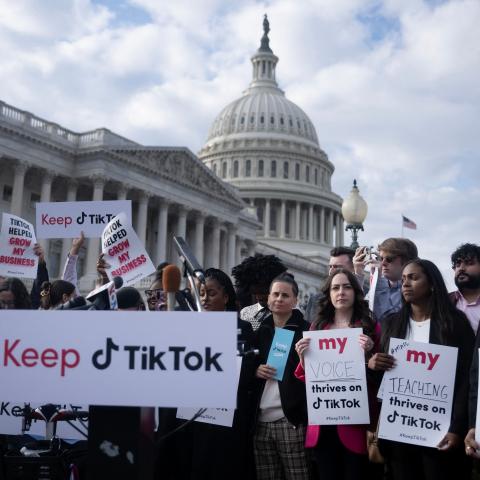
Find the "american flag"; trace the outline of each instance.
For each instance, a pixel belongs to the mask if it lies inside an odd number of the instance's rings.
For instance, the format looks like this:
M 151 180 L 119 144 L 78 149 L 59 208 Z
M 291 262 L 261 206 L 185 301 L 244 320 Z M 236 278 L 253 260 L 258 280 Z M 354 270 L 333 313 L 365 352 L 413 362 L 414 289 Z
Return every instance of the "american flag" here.
M 415 222 L 414 222 L 410 219 L 402 215 L 402 223 L 403 227 L 411 229 L 417 229 L 417 226 Z

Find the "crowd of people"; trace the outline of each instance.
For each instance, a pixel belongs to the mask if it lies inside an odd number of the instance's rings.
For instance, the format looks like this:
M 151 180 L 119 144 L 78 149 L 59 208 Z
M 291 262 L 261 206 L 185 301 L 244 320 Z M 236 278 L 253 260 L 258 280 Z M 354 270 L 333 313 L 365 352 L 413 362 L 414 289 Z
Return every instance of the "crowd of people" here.
M 200 303 L 204 311 L 237 311 L 239 339 L 246 351 L 257 351 L 256 355 L 245 355 L 242 359 L 237 396 L 237 406 L 231 428 L 176 418 L 176 409 L 160 409 L 157 436 L 157 478 L 190 480 L 235 478 L 265 480 L 308 480 L 391 479 L 395 480 L 471 478 L 473 459 L 480 458 L 480 446 L 475 440 L 478 379 L 478 350 L 480 342 L 477 332 L 480 321 L 480 246 L 468 243 L 461 246 L 450 255 L 457 290 L 449 293 L 438 267 L 428 260 L 420 259 L 414 242 L 404 238 L 389 238 L 378 245 L 377 252 L 362 246 L 355 251 L 347 247 L 336 247 L 330 253 L 328 276 L 324 284 L 303 309 L 299 309 L 298 284 L 277 256 L 255 254 L 233 268 L 231 275 L 214 268 L 205 269 L 205 282 L 198 285 Z M 456 347 L 458 351 L 451 418 L 448 432 L 435 448 L 375 438 L 381 402 L 377 397 L 383 373 L 395 367 L 395 358 L 388 352 L 391 338 Z M 311 344 L 302 332 L 346 328 L 362 328 L 358 341 L 365 357 L 370 419 L 370 425 L 308 425 L 304 357 Z M 83 238 L 74 239 L 61 279 L 50 282 L 42 248 L 38 244 L 35 251 L 39 258 L 38 274 L 30 293 L 18 278 L 0 278 L 0 307 L 11 309 L 60 309 L 78 296 L 76 265 Z M 169 263 L 161 263 L 148 290 L 141 292 L 131 286 L 117 290 L 118 309 L 123 310 L 164 310 L 168 304 L 162 281 L 162 273 Z M 276 370 L 267 360 L 276 328 L 294 332 L 282 380 L 277 379 Z M 106 282 L 108 266 L 100 255 L 97 265 L 100 284 Z M 369 462 L 369 450 L 371 446 L 379 448 L 383 464 Z M 374 269 L 379 273 L 371 285 Z

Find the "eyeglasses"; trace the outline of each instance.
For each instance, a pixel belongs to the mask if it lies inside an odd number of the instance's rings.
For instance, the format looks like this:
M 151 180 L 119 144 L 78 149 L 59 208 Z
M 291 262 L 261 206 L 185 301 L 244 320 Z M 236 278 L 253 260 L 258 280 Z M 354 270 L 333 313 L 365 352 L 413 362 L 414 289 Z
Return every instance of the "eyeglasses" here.
M 153 289 L 149 290 L 145 290 L 145 295 L 146 293 L 147 298 L 152 298 L 154 297 L 158 299 L 159 298 L 164 294 L 164 290 L 162 289 Z
M 384 262 L 388 264 L 392 263 L 398 256 L 387 256 L 383 257 L 381 256 L 380 255 L 379 260 L 382 264 Z
M 345 268 L 344 265 L 340 264 L 329 264 L 328 267 L 329 271 L 333 270 L 334 269 L 338 269 Z

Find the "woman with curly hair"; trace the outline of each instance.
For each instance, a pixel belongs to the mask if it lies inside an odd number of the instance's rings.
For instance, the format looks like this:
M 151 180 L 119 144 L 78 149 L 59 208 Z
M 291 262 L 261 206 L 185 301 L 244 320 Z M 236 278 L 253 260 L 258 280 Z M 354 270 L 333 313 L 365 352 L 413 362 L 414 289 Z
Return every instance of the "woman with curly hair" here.
M 351 328 L 362 328 L 363 332 L 359 338 L 359 342 L 367 358 L 378 346 L 380 329 L 374 321 L 370 312 L 362 290 L 354 274 L 344 268 L 333 270 L 322 289 L 323 296 L 320 301 L 318 317 L 311 326 L 311 330 L 325 330 Z M 313 448 L 313 453 L 318 467 L 319 477 L 323 480 L 343 480 L 367 478 L 368 459 L 366 439 L 367 425 L 326 425 L 322 426 L 308 425 L 307 430 L 305 447 Z M 310 338 L 303 338 L 297 342 L 296 347 L 300 362 L 295 372 L 296 377 L 305 381 L 304 355 L 310 344 Z M 375 406 L 373 386 L 369 390 L 369 396 L 373 397 L 370 406 Z M 375 416 L 375 412 L 371 410 L 371 418 Z
M 274 278 L 285 272 L 287 269 L 279 258 L 274 255 L 265 255 L 256 253 L 254 256 L 247 257 L 238 265 L 232 269 L 232 275 L 235 280 L 235 285 L 240 312 L 240 318 L 251 323 L 254 330 L 257 330 L 264 318 L 270 313 L 267 304 L 270 285 Z

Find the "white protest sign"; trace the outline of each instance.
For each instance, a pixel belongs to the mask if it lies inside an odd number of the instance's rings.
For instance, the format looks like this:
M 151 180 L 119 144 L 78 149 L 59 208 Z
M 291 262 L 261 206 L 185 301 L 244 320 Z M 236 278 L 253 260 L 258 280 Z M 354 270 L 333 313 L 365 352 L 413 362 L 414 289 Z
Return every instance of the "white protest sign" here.
M 199 404 L 216 408 L 234 408 L 236 403 L 236 376 L 237 318 L 233 312 L 186 312 L 86 311 L 30 311 L 4 310 L 0 318 L 0 357 L 2 361 L 0 371 L 0 385 L 11 401 L 29 400 L 36 403 L 136 406 L 193 407 Z
M 195 421 L 205 423 L 231 427 L 233 424 L 235 409 L 215 408 L 217 409 L 207 408 L 202 414 L 197 417 Z M 178 408 L 176 418 L 189 420 L 194 417 L 201 408 Z M 239 380 L 242 362 L 242 357 L 237 356 L 237 391 L 238 389 L 238 382 Z
M 311 425 L 369 424 L 368 398 L 366 382 L 365 357 L 364 352 L 359 343 L 358 338 L 362 332 L 362 328 L 346 328 L 303 332 L 304 337 L 310 338 L 310 344 L 304 355 L 305 367 L 308 420 Z
M 450 425 L 457 357 L 457 348 L 420 342 L 416 342 L 393 338 L 390 340 L 389 353 L 396 358 L 396 367 L 384 373 L 384 385 L 383 398 L 378 437 L 400 442 L 431 447 L 436 447 L 448 431 Z
M 94 302 L 96 297 L 101 293 L 106 291 L 106 295 L 108 296 L 109 306 L 109 310 L 118 310 L 118 302 L 117 298 L 115 285 L 114 280 L 103 285 L 101 285 L 90 292 L 89 292 L 85 298 L 91 302 Z M 99 308 L 100 310 L 103 308 Z
M 0 401 L 0 434 L 15 435 L 20 435 L 22 427 L 22 411 L 26 403 L 22 402 Z M 63 439 L 81 440 L 85 440 L 85 436 L 82 435 L 66 421 L 57 421 L 56 436 Z M 45 437 L 46 429 L 46 423 L 41 420 L 33 419 L 29 430 L 25 433 L 36 436 Z M 88 406 L 72 405 L 56 405 L 60 409 L 74 411 L 81 411 L 88 412 Z M 76 420 L 71 420 L 72 423 L 83 432 L 87 433 L 88 427 L 88 418 L 81 418 L 82 421 Z M 34 409 L 41 406 L 39 403 L 34 404 L 29 402 L 30 408 Z
M 102 252 L 106 261 L 110 266 L 106 271 L 110 281 L 116 276 L 122 277 L 124 286 L 132 285 L 141 279 L 148 276 L 156 270 L 142 243 L 137 236 L 125 214 L 122 213 L 113 218 L 105 228 L 102 234 Z
M 36 278 L 38 263 L 38 257 L 34 254 L 33 247 L 36 241 L 33 225 L 21 218 L 7 213 L 3 213 L 2 218 L 2 224 L 0 236 L 0 275 L 7 277 L 32 278 Z
M 131 223 L 131 200 L 120 200 L 118 201 L 93 201 L 71 202 L 40 202 L 36 204 L 36 225 L 38 238 L 72 238 L 79 237 L 82 230 L 84 233 L 85 237 L 100 237 L 105 227 L 110 221 L 114 217 L 120 213 L 124 213 L 129 223 Z

